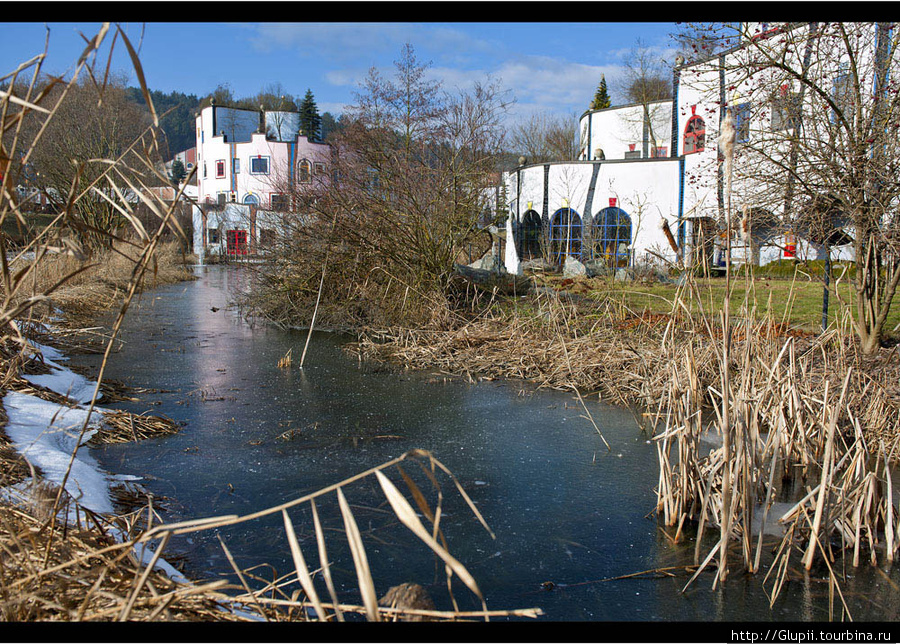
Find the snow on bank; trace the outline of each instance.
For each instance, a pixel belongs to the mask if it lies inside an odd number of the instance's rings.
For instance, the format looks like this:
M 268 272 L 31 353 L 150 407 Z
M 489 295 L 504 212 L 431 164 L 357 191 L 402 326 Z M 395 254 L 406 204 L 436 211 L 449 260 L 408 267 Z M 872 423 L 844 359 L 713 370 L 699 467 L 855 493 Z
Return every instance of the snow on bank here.
M 1 400 L 9 418 L 5 430 L 15 449 L 42 473 L 45 480 L 57 486 L 61 485 L 71 460 L 72 466 L 65 488 L 78 505 L 99 514 L 112 514 L 114 510 L 110 486 L 111 481 L 134 481 L 140 478 L 128 475 L 111 475 L 102 471 L 94 458 L 85 449 L 79 449 L 73 462 L 70 455 L 79 443 L 79 436 L 86 420 L 89 426 L 81 438 L 81 446 L 96 433 L 102 421 L 102 413 L 93 410 L 89 417 L 87 409 L 66 407 L 25 394 L 10 392 Z M 0 490 L 0 498 L 21 502 L 28 498 L 32 480 Z M 155 566 L 176 582 L 187 584 L 192 583 L 161 557 Z M 132 551 L 145 566 L 152 560 L 156 543 L 137 544 Z M 107 530 L 121 542 L 126 537 L 111 525 Z M 64 519 L 72 523 L 72 513 Z
M 35 375 L 23 374 L 22 377 L 31 383 L 67 397 L 81 404 L 90 403 L 98 383 L 82 376 L 57 363 L 68 359 L 58 350 L 50 346 L 33 343 L 36 348 L 40 350 L 45 365 L 50 368 L 51 372 L 47 374 Z M 97 399 L 101 400 L 102 394 L 98 393 Z
M 9 391 L 2 401 L 8 416 L 8 421 L 5 430 L 15 449 L 33 465 L 41 470 L 46 480 L 56 485 L 61 485 L 70 462 L 72 453 L 78 445 L 79 435 L 86 420 L 89 428 L 82 438 L 82 444 L 95 434 L 102 420 L 102 415 L 94 410 L 88 419 L 87 409 L 69 408 L 25 394 Z M 81 506 L 98 513 L 112 513 L 114 509 L 111 500 L 107 476 L 101 472 L 97 463 L 85 450 L 79 450 L 72 464 L 72 468 L 65 489 Z

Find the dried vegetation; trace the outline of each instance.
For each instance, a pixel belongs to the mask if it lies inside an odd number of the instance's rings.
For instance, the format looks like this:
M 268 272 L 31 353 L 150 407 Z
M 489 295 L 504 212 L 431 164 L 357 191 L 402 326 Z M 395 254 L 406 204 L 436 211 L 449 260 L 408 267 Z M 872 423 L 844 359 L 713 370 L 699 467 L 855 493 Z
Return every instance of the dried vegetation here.
M 449 477 L 477 520 L 484 521 L 453 476 L 427 452 L 412 452 L 314 494 L 246 516 L 222 516 L 169 524 L 161 522 L 153 497 L 134 484 L 122 484 L 112 492 L 122 512 L 116 516 L 101 515 L 77 504 L 66 491 L 79 446 L 72 451 L 65 476 L 52 482 L 20 455 L 4 432 L 0 431 L 0 619 L 7 621 L 278 621 L 293 620 L 398 619 L 461 620 L 499 616 L 537 617 L 539 610 L 488 611 L 475 580 L 447 549 L 441 525 L 442 505 L 441 477 Z M 28 213 L 15 197 L 15 183 L 72 89 L 94 89 L 94 103 L 102 102 L 114 46 L 124 46 L 133 63 L 153 124 L 112 157 L 77 160 L 70 190 L 57 217 L 18 246 L 0 232 L 0 284 L 3 298 L 0 307 L 0 393 L 16 391 L 68 407 L 76 404 L 64 396 L 27 382 L 21 375 L 49 371 L 36 343 L 103 354 L 92 401 L 83 407 L 92 411 L 101 390 L 111 401 L 132 395 L 124 386 L 102 383 L 105 366 L 129 306 L 145 287 L 185 277 L 172 248 L 162 243 L 167 234 L 181 235 L 175 204 L 161 200 L 148 188 L 168 182 L 158 163 L 157 118 L 134 46 L 120 27 L 104 24 L 87 43 L 68 80 L 38 81 L 47 50 L 0 79 L 9 89 L 0 92 L 0 170 L 0 224 L 14 220 L 28 229 Z M 385 593 L 379 605 L 362 536 L 343 490 L 363 479 L 377 482 L 398 520 L 432 551 L 445 574 L 451 609 L 436 610 L 408 587 Z M 240 567 L 220 535 L 221 548 L 234 568 L 233 578 L 191 583 L 162 565 L 172 536 L 217 529 L 280 513 L 295 569 L 268 582 Z M 170 419 L 105 410 L 102 426 L 91 440 L 94 444 L 146 439 L 178 430 Z M 327 495 L 337 503 L 353 562 L 336 562 L 330 558 L 316 508 Z M 315 519 L 314 553 L 304 552 L 287 510 L 303 504 Z M 359 603 L 339 601 L 330 572 L 334 565 L 357 572 Z M 434 502 L 400 466 L 415 461 L 433 488 Z M 121 226 L 102 229 L 89 222 L 93 207 L 101 203 Z M 459 581 L 482 608 L 471 611 L 460 610 L 454 596 L 454 581 Z M 386 474 L 397 470 L 413 500 L 412 505 Z M 89 326 L 100 312 L 114 314 L 110 329 Z M 88 419 L 74 432 L 82 446 L 90 423 Z M 57 317 L 52 333 L 39 323 Z M 129 194 L 139 196 L 141 215 Z M 0 404 L 0 423 L 8 421 Z M 155 225 L 146 226 L 148 211 Z M 318 556 L 318 567 L 306 565 Z
M 530 296 L 486 302 L 474 312 L 453 314 L 455 323 L 439 329 L 403 329 L 366 334 L 352 347 L 362 358 L 382 360 L 468 379 L 512 378 L 632 407 L 644 428 L 656 442 L 660 464 L 657 513 L 672 540 L 695 539 L 695 579 L 704 571 L 717 570 L 716 584 L 738 560 L 744 571 L 765 573 L 765 584 L 773 604 L 792 569 L 820 567 L 830 577 L 836 604 L 842 599 L 834 561 L 843 556 L 853 565 L 896 558 L 900 520 L 891 485 L 891 467 L 900 451 L 900 360 L 895 349 L 885 349 L 875 357 L 859 353 L 847 317 L 819 336 L 795 331 L 784 320 L 759 315 L 745 304 L 724 323 L 721 310 L 703 307 L 710 300 L 698 280 L 688 279 L 668 303 L 668 315 L 631 310 L 623 299 L 596 292 L 588 296 L 568 288 L 540 289 Z M 753 528 L 761 522 L 776 522 L 785 531 L 781 542 Z M 721 532 L 725 533 L 708 552 L 703 552 L 704 536 Z M 730 437 L 728 455 L 723 444 L 726 433 Z M 842 604 L 841 616 L 852 617 Z

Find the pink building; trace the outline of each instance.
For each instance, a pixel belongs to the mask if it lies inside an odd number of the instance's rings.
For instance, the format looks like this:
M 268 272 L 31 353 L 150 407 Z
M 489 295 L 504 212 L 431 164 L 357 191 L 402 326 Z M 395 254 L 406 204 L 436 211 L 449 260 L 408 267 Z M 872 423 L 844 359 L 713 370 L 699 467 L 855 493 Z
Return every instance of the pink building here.
M 289 196 L 328 181 L 331 150 L 327 144 L 309 141 L 300 129 L 300 115 L 296 112 L 250 110 L 218 106 L 214 104 L 203 109 L 196 119 L 196 150 L 198 201 L 202 208 L 195 225 L 194 243 L 195 253 L 241 255 L 254 254 L 264 249 L 265 241 L 278 233 L 285 218 L 292 212 Z

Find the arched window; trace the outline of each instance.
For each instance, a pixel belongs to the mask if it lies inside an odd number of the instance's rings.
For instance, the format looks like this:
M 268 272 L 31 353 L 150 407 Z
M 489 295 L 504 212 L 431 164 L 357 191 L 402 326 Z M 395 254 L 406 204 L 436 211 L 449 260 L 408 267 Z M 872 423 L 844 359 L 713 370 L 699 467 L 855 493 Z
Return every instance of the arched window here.
M 689 154 L 702 151 L 705 147 L 705 121 L 699 116 L 695 115 L 696 106 L 692 106 L 692 115 L 687 122 L 684 132 L 683 154 Z
M 517 252 L 520 260 L 524 261 L 541 257 L 541 240 L 542 226 L 540 214 L 533 210 L 528 210 L 524 215 L 522 221 L 517 230 L 516 240 Z
M 310 161 L 306 159 L 302 159 L 298 164 L 298 182 L 303 184 L 310 183 L 312 174 L 312 167 Z
M 260 201 L 258 196 L 249 192 L 243 199 L 243 203 L 249 205 L 259 205 Z
M 551 218 L 550 229 L 550 251 L 553 262 L 564 263 L 566 255 L 580 259 L 582 252 L 582 221 L 579 214 L 569 208 L 563 208 L 556 211 Z
M 629 215 L 623 210 L 617 207 L 607 207 L 595 214 L 593 226 L 593 258 L 604 261 L 608 267 L 621 267 L 628 266 L 630 262 L 630 254 L 629 249 L 632 239 L 632 223 Z

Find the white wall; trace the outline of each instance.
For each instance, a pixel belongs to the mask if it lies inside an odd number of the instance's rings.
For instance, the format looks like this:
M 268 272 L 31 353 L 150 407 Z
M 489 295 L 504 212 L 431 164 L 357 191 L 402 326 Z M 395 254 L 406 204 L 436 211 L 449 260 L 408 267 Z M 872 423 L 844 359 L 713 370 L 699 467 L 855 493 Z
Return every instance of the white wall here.
M 672 100 L 654 102 L 649 105 L 649 113 L 652 124 L 652 137 L 648 137 L 648 150 L 643 155 L 644 135 L 644 108 L 641 104 L 615 107 L 587 112 L 581 117 L 579 125 L 581 140 L 588 143 L 580 158 L 587 160 L 599 160 L 598 151 L 602 149 L 606 160 L 624 159 L 627 152 L 633 150 L 641 154 L 644 158 L 652 156 L 654 146 L 665 147 L 668 156 L 670 146 L 671 130 Z
M 658 224 L 663 217 L 674 227 L 678 205 L 678 159 L 660 159 L 656 160 L 556 163 L 527 166 L 505 175 L 512 210 L 518 224 L 529 208 L 549 218 L 559 209 L 569 207 L 580 215 L 584 226 L 592 224 L 595 214 L 613 204 L 628 213 L 632 221 L 632 244 L 636 262 L 650 261 L 655 253 L 674 261 L 675 256 Z M 544 180 L 545 166 L 549 168 L 546 214 L 544 212 Z M 516 192 L 516 181 L 518 176 L 521 192 Z

